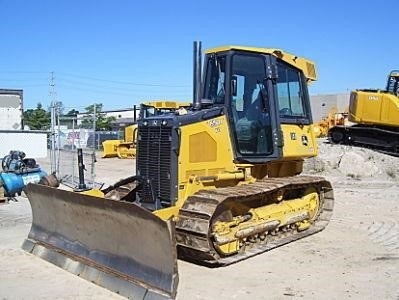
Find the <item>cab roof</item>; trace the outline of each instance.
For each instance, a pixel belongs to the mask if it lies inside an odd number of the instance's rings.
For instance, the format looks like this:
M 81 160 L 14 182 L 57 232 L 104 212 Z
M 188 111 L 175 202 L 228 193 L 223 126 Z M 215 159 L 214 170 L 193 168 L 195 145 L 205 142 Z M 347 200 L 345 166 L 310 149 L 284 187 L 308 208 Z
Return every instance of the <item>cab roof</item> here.
M 276 48 L 269 48 L 255 47 L 241 46 L 232 45 L 228 46 L 223 46 L 207 49 L 204 53 L 208 54 L 228 51 L 231 50 L 236 50 L 250 52 L 265 54 L 269 54 L 274 56 L 299 69 L 303 71 L 304 74 L 308 81 L 316 81 L 317 79 L 316 71 L 314 62 L 305 58 L 297 56 Z

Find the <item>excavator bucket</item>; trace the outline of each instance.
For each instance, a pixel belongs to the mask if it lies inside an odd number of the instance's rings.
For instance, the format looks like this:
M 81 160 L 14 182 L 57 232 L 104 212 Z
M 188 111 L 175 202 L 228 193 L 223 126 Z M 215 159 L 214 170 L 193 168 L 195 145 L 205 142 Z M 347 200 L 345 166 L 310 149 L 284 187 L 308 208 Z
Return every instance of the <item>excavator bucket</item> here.
M 176 245 L 173 222 L 169 221 L 165 222 L 148 211 L 133 203 L 102 198 L 58 189 L 36 184 L 29 184 L 25 191 L 30 202 L 32 210 L 32 226 L 29 234 L 23 245 L 23 249 L 92 282 L 111 290 L 126 297 L 136 299 L 166 299 L 175 298 L 178 281 Z

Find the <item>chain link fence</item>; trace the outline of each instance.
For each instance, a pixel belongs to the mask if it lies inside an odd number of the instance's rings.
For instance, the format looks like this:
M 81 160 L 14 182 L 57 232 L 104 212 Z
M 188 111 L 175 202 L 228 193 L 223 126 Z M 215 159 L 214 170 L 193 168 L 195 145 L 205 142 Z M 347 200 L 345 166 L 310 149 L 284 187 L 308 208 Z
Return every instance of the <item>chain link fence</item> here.
M 95 111 L 92 115 L 86 114 L 85 119 L 87 125 L 87 120 L 92 120 L 91 124 L 85 128 L 81 128 L 81 123 L 82 119 L 74 116 L 70 117 L 61 116 L 59 111 L 55 105 L 51 105 L 51 125 L 48 146 L 50 151 L 51 167 L 51 172 L 56 174 L 62 183 L 72 188 L 77 188 L 80 183 L 79 179 L 78 156 L 78 148 L 82 149 L 84 169 L 84 179 L 87 188 L 100 187 L 101 183 L 96 182 L 96 178 L 95 165 L 97 156 L 102 149 L 102 142 L 111 139 L 121 139 L 121 134 L 117 131 L 95 131 L 95 124 L 96 116 Z

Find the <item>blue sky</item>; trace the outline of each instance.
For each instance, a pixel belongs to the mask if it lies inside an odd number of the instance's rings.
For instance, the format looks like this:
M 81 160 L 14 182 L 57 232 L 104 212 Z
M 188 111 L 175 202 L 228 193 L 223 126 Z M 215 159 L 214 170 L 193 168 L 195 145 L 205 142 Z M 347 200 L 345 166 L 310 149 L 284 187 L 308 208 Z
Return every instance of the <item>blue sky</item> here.
M 67 110 L 74 108 L 82 112 L 89 104 L 102 103 L 105 110 L 127 108 L 144 101 L 159 99 L 192 100 L 192 45 L 194 40 L 201 40 L 203 48 L 232 44 L 279 48 L 315 61 L 319 78 L 310 88 L 311 94 L 338 93 L 358 88 L 384 88 L 387 74 L 392 69 L 398 68 L 399 41 L 396 32 L 397 0 L 375 1 L 346 0 L 324 1 L 309 0 L 299 1 L 178 1 L 78 0 L 38 0 L 34 1 L 12 0 L 0 0 L 0 88 L 15 88 L 24 90 L 24 109 L 33 108 L 40 102 L 47 108 L 51 101 L 49 93 L 50 74 L 54 71 L 56 100 L 61 101 Z

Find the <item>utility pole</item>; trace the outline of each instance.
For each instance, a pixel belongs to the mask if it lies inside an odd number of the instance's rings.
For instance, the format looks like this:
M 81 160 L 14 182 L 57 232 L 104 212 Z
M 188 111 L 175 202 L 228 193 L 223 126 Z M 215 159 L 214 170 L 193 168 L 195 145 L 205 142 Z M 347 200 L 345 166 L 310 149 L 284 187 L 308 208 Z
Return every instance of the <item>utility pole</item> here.
M 54 72 L 51 72 L 50 75 L 49 90 L 51 103 L 50 107 L 51 119 L 51 127 L 50 131 L 51 145 L 50 153 L 51 169 L 51 173 L 57 172 L 56 167 L 56 161 L 55 136 L 56 114 L 56 98 L 54 78 Z

